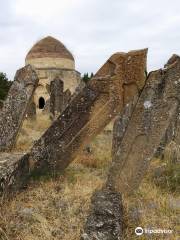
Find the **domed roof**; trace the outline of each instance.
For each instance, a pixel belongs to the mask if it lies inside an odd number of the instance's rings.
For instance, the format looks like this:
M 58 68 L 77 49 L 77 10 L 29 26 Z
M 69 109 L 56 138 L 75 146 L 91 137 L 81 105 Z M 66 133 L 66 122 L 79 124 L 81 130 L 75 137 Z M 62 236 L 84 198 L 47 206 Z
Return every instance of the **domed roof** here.
M 47 58 L 45 57 L 54 58 L 62 58 L 69 59 L 74 61 L 73 55 L 71 53 L 60 41 L 50 36 L 49 36 L 47 37 L 46 37 L 35 44 L 28 53 L 26 57 L 26 60 L 38 58 Z

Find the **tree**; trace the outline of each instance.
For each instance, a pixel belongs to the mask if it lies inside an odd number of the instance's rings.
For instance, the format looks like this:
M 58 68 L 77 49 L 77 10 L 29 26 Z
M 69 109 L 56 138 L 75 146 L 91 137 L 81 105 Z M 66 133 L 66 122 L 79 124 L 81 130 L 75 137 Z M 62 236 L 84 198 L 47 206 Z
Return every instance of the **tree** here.
M 0 72 L 0 100 L 5 100 L 6 97 L 10 87 L 12 83 L 12 82 L 7 80 L 9 79 L 7 78 L 5 73 Z
M 90 80 L 94 75 L 93 72 L 91 72 Z
M 82 80 L 86 83 L 90 80 L 89 79 L 88 73 L 84 73 L 83 78 L 82 76 Z
M 88 73 L 84 73 L 84 75 L 83 75 L 82 79 L 86 84 L 94 75 L 95 74 L 91 73 L 90 77 Z

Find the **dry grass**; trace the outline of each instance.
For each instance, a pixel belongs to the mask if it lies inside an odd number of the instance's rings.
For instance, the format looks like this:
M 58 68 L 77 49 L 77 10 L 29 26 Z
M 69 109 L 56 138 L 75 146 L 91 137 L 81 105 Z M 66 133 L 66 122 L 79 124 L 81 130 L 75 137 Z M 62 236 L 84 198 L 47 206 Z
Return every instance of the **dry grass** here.
M 140 238 L 136 237 L 134 231 L 136 227 L 141 226 L 142 228 L 159 229 L 169 229 L 173 230 L 173 234 L 167 235 L 158 235 L 160 234 L 149 236 L 145 235 L 139 239 L 153 239 L 157 240 L 162 239 L 175 240 L 180 239 L 177 237 L 178 229 L 178 221 L 179 223 L 178 214 L 178 205 L 177 208 L 172 207 L 172 201 L 180 203 L 179 192 L 175 191 L 172 195 L 171 189 L 165 191 L 158 187 L 153 182 L 152 175 L 153 171 L 157 166 L 157 162 L 160 162 L 155 159 L 152 163 L 148 173 L 141 185 L 138 191 L 132 196 L 125 199 L 124 200 L 126 224 L 126 228 L 125 235 L 124 239 L 131 240 L 138 239 Z
M 79 163 L 87 167 L 93 168 L 106 169 L 107 169 L 109 165 L 111 162 L 111 152 L 112 138 L 112 134 L 106 133 L 102 133 L 96 137 L 88 147 L 89 152 L 85 149 L 83 153 L 80 157 L 77 158 L 75 162 Z
M 81 165 L 73 165 L 66 170 L 65 174 L 57 179 L 43 179 L 38 182 L 32 183 L 30 187 L 24 192 L 20 194 L 12 201 L 1 209 L 0 224 L 1 227 L 8 237 L 8 239 L 15 240 L 50 240 L 48 239 L 57 240 L 62 239 L 66 240 L 73 239 L 80 239 L 80 233 L 87 215 L 89 206 L 90 198 L 94 190 L 101 187 L 104 177 L 102 170 L 93 170 L 86 168 Z
M 29 188 L 20 194 L 13 200 L 5 205 L 1 206 L 0 213 L 0 240 L 76 240 L 80 239 L 80 235 L 87 216 L 90 205 L 90 199 L 92 194 L 95 189 L 99 189 L 105 181 L 108 167 L 111 160 L 111 143 L 112 135 L 109 133 L 101 133 L 90 145 L 90 150 L 88 154 L 85 150 L 83 155 L 79 158 L 67 169 L 63 175 L 55 179 L 53 177 L 45 176 L 38 180 L 32 180 Z M 144 239 L 168 239 L 177 240 L 178 211 L 172 207 L 171 201 L 177 201 L 179 198 L 177 185 L 172 192 L 167 180 L 166 185 L 159 184 L 155 180 L 154 174 L 157 168 L 163 166 L 169 169 L 168 161 L 163 161 L 158 159 L 154 159 L 147 175 L 144 179 L 139 189 L 133 196 L 123 199 L 125 210 L 125 231 L 124 240 Z M 20 134 L 17 146 L 18 150 L 27 151 L 32 144 L 45 130 L 50 124 L 50 120 L 45 116 L 41 116 L 42 120 L 37 123 L 26 121 L 23 126 L 24 131 L 28 134 L 28 137 Z M 134 230 L 137 226 L 156 228 L 171 229 L 174 231 L 173 235 L 163 238 L 163 235 L 140 237 L 136 237 Z M 168 172 L 171 176 L 174 172 L 164 171 L 162 176 Z
M 164 153 L 164 157 L 165 161 L 169 164 L 179 161 L 180 161 L 179 158 L 180 160 L 180 145 L 178 145 L 173 141 L 171 141 L 167 146 L 165 149 Z
M 46 115 L 41 113 L 41 114 L 38 115 L 38 117 L 37 121 L 32 121 L 26 118 L 23 124 L 19 135 L 17 140 L 16 147 L 16 151 L 26 151 L 31 148 L 34 142 L 35 141 L 39 139 L 39 138 L 51 124 L 51 121 L 49 115 Z

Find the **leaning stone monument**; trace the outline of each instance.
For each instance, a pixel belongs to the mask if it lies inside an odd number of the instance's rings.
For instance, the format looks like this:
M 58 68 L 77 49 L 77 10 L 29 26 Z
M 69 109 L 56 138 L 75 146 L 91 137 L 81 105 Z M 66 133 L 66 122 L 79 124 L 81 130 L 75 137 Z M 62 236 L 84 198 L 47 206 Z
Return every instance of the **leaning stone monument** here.
M 121 194 L 123 197 L 131 193 L 137 189 L 146 172 L 150 162 L 168 131 L 173 126 L 172 132 L 176 132 L 174 135 L 170 133 L 168 140 L 169 142 L 173 139 L 180 144 L 179 133 L 180 95 L 179 97 L 180 87 L 180 57 L 176 57 L 173 61 L 169 60 L 165 68 L 150 73 L 148 77 L 144 88 L 136 104 L 134 101 L 127 105 L 121 117 L 116 120 L 114 128 L 113 150 L 112 148 L 113 160 L 109 172 L 107 181 L 104 187 L 93 195 L 91 210 L 86 222 L 82 239 L 84 240 L 88 239 L 89 240 L 97 239 L 102 240 L 107 239 L 123 239 L 122 234 L 122 213 L 121 218 L 117 218 L 115 209 L 120 209 L 122 205 L 121 201 L 113 203 L 112 199 L 109 196 L 113 193 L 115 199 Z M 106 200 L 106 204 L 102 203 Z
M 1 168 L 4 172 L 0 172 L 0 176 L 3 176 L 2 192 L 7 191 L 16 190 L 22 186 L 23 179 L 28 179 L 29 174 L 33 171 L 43 172 L 46 170 L 54 172 L 57 171 L 63 171 L 76 157 L 92 139 L 94 137 L 120 112 L 121 112 L 128 102 L 132 101 L 139 93 L 143 87 L 145 82 L 146 60 L 147 49 L 144 50 L 132 51 L 128 53 L 116 53 L 109 59 L 97 73 L 93 79 L 72 99 L 70 103 L 64 111 L 36 143 L 35 143 L 30 152 L 11 165 L 12 175 L 9 170 L 7 176 L 6 175 L 5 168 Z M 7 164 L 7 160 L 4 164 L 3 165 Z
M 118 145 L 117 151 L 114 153 L 112 166 L 110 170 L 109 179 L 109 183 L 113 186 L 120 192 L 124 194 L 129 193 L 136 189 L 145 174 L 150 162 L 162 140 L 169 128 L 172 127 L 172 122 L 176 122 L 179 116 L 179 104 L 180 96 L 179 98 L 180 86 L 180 56 L 173 64 L 164 69 L 162 69 L 149 73 L 146 84 L 134 109 L 129 123 L 122 139 Z M 118 134 L 115 131 L 114 135 Z
M 136 190 L 141 182 L 153 157 L 160 145 L 162 149 L 172 140 L 176 144 L 180 145 L 180 58 L 177 54 L 171 57 L 163 69 L 152 72 L 146 77 L 146 61 L 147 49 L 122 53 L 116 53 L 109 58 L 87 85 L 79 87 L 72 96 L 69 88 L 64 92 L 63 83 L 57 73 L 67 73 L 67 69 L 63 69 L 64 63 L 68 64 L 76 84 L 78 79 L 74 67 L 74 59 L 64 46 L 56 40 L 49 37 L 36 44 L 27 57 L 26 62 L 36 66 L 36 71 L 29 65 L 17 71 L 14 82 L 11 87 L 8 96 L 1 110 L 0 123 L 0 195 L 2 199 L 21 189 L 26 186 L 32 173 L 49 171 L 55 173 L 63 170 L 81 153 L 84 148 L 114 117 L 119 116 L 115 121 L 113 135 L 112 160 L 107 179 L 102 189 L 94 193 L 92 199 L 92 208 L 86 222 L 82 239 L 87 240 L 100 239 L 98 240 L 122 239 L 122 218 L 123 214 L 122 207 L 122 198 Z M 43 135 L 35 143 L 29 152 L 25 154 L 9 153 L 14 145 L 24 117 L 27 113 L 33 118 L 36 114 L 37 102 L 32 105 L 35 89 L 40 101 L 40 93 L 46 89 L 45 96 L 52 96 L 47 99 L 51 111 L 56 119 Z M 54 73 L 52 80 L 47 74 L 45 79 L 40 75 L 49 72 Z M 58 64 L 59 70 L 49 68 L 52 63 Z M 38 85 L 38 76 L 42 77 L 44 85 Z M 55 63 L 56 53 L 56 47 L 59 52 L 57 61 Z M 39 47 L 44 51 L 43 59 L 39 51 Z M 52 48 L 47 44 L 52 42 Z M 48 69 L 46 65 L 47 60 L 48 57 Z M 43 62 L 43 70 L 41 64 Z
M 45 167 L 53 170 L 64 170 L 69 164 L 99 132 L 101 132 L 104 128 L 118 113 L 122 111 L 125 105 L 133 99 L 137 95 L 144 85 L 145 80 L 146 62 L 146 56 L 147 50 L 132 51 L 126 54 L 124 53 L 118 53 L 113 55 L 103 66 L 97 73 L 93 79 L 73 98 L 65 110 L 52 125 L 36 143 L 31 150 L 30 157 L 30 161 L 32 169 L 42 170 Z
M 38 78 L 36 73 L 33 68 L 29 65 L 17 71 L 14 81 L 9 91 L 7 98 L 4 102 L 3 107 L 1 111 L 0 118 L 0 152 L 3 151 L 11 150 L 14 145 L 20 128 L 28 107 L 31 101 L 34 92 L 37 86 L 38 82 Z

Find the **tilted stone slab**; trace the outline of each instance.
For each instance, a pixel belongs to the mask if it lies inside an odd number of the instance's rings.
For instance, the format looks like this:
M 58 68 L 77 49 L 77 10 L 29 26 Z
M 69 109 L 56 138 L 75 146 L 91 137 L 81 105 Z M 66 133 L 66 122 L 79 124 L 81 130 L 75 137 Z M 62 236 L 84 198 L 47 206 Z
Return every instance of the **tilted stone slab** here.
M 27 66 L 17 71 L 14 81 L 8 93 L 7 99 L 6 100 L 1 111 L 0 118 L 0 151 L 2 151 L 11 150 L 15 143 L 16 139 L 27 109 L 30 102 L 35 89 L 38 83 L 38 78 L 35 71 L 34 71 L 30 65 Z
M 175 133 L 174 139 L 173 139 L 176 144 L 180 147 L 180 107 L 179 109 L 179 113 L 176 124 Z M 180 159 L 179 160 L 180 162 Z
M 134 109 L 129 123 L 127 127 L 122 140 L 118 148 L 114 153 L 112 166 L 110 170 L 107 185 L 110 186 L 115 187 L 116 190 L 125 194 L 131 193 L 133 191 L 138 187 L 142 179 L 145 174 L 150 162 L 166 133 L 172 125 L 173 122 L 176 122 L 179 114 L 180 88 L 180 57 L 178 57 L 176 61 L 165 69 L 152 72 L 149 74 L 146 85 Z M 116 131 L 113 135 L 117 135 Z
M 18 189 L 25 187 L 25 184 L 28 179 L 29 175 L 29 171 L 28 154 L 24 155 L 19 153 L 1 153 L 0 156 L 0 194 L 1 198 L 5 197 L 6 199 L 7 193 L 9 197 L 12 194 Z
M 178 142 L 178 136 L 180 137 L 180 128 L 178 127 L 180 123 L 179 117 L 178 119 L 177 117 L 176 121 L 171 121 L 171 122 L 168 129 L 167 130 L 157 150 L 157 151 L 154 156 L 158 158 L 162 158 L 164 155 L 164 151 L 166 151 L 166 146 L 170 146 L 169 145 L 172 141 L 177 145 L 178 145 L 177 141 L 180 145 L 180 138 Z M 172 56 L 164 66 L 165 68 L 169 68 L 170 67 L 177 61 L 178 61 L 178 55 L 174 54 Z
M 29 169 L 29 174 L 33 171 L 41 171 L 48 170 L 55 171 L 64 170 L 69 165 L 91 140 L 94 137 L 110 122 L 112 118 L 122 111 L 125 105 L 138 95 L 145 81 L 146 61 L 147 49 L 135 51 L 127 53 L 118 53 L 113 55 L 103 66 L 89 83 L 75 96 L 73 98 L 70 103 L 61 115 L 54 121 L 50 127 L 34 145 L 29 154 L 24 157 L 25 161 L 24 166 L 25 169 Z M 16 165 L 11 177 L 5 178 L 5 174 L 3 171 L 3 176 L 4 187 L 0 192 L 8 192 L 9 189 L 18 190 L 19 177 L 17 181 L 13 174 L 16 170 L 17 165 Z M 0 170 L 0 180 L 2 174 Z
M 102 189 L 94 193 L 91 202 L 90 212 L 84 227 L 84 233 L 81 238 L 84 240 L 90 240 L 97 239 L 101 240 L 108 239 L 122 239 L 122 222 L 123 220 L 122 201 L 116 202 L 108 197 L 107 193 L 112 192 L 116 197 L 118 192 L 124 194 L 130 193 L 137 188 L 144 175 L 150 161 L 160 143 L 166 144 L 173 139 L 176 142 L 180 143 L 180 117 L 179 119 L 180 109 L 179 98 L 176 98 L 180 89 L 180 83 L 179 79 L 180 73 L 180 61 L 178 56 L 176 66 L 167 66 L 175 69 L 169 69 L 162 71 L 152 72 L 148 78 L 147 83 L 143 91 L 137 105 L 137 99 L 135 99 L 125 106 L 123 113 L 116 119 L 114 124 L 112 150 L 113 164 L 109 172 L 109 176 L 106 184 Z M 167 109 L 171 112 L 164 114 L 163 111 L 163 107 L 165 112 Z M 119 206 L 121 210 L 114 210 Z M 167 62 L 172 62 L 172 58 Z M 119 211 L 121 215 L 116 215 Z M 175 106 L 172 105 L 174 101 Z M 170 105 L 174 107 L 171 109 Z
M 138 96 L 136 97 L 126 105 L 122 113 L 116 119 L 114 123 L 113 130 L 112 148 L 112 159 L 116 154 L 123 138 L 127 127 L 130 121 L 132 114 L 133 111 L 138 99 Z
M 65 92 L 64 90 L 63 97 L 63 106 L 62 111 L 64 111 L 64 110 L 68 105 L 71 100 L 72 94 L 71 96 L 71 92 L 68 88 Z
M 170 129 L 168 129 L 165 139 L 163 139 L 163 141 L 161 144 L 161 149 L 163 152 L 163 157 L 166 161 L 166 163 L 172 165 L 176 164 L 180 164 L 180 105 L 178 110 L 179 116 L 178 114 L 177 120 L 174 124 L 172 123 L 170 127 Z M 171 138 L 169 137 L 172 136 Z
M 120 53 L 114 54 L 98 72 L 92 80 L 73 98 L 68 106 L 60 116 L 37 142 L 33 147 L 30 153 L 30 160 L 31 168 L 42 170 L 45 166 L 54 170 L 64 170 L 69 164 L 100 131 L 123 109 L 125 105 L 137 95 L 143 86 L 145 81 L 146 59 L 147 49 L 143 50 L 135 51 L 125 54 Z

